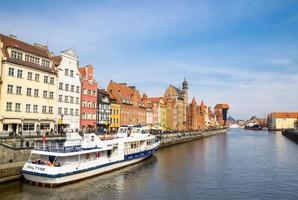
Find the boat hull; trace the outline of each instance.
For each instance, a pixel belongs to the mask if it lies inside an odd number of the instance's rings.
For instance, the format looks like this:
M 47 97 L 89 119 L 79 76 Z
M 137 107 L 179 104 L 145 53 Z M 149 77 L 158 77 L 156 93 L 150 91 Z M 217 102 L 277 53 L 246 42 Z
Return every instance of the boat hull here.
M 146 156 L 130 160 L 127 160 L 106 166 L 91 170 L 83 172 L 65 176 L 57 177 L 50 177 L 37 175 L 29 173 L 23 172 L 23 175 L 26 181 L 30 182 L 33 184 L 37 185 L 53 187 L 67 184 L 85 179 L 102 174 L 115 170 L 134 164 L 143 160 L 151 156 L 152 154 Z

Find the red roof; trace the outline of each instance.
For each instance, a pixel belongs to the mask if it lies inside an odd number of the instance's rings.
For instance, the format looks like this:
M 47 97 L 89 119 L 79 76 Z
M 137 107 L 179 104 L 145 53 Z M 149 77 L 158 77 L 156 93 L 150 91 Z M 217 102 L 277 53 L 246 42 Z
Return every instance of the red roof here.
M 273 118 L 298 118 L 298 112 L 275 112 L 271 114 Z
M 130 100 L 136 105 L 141 102 L 142 102 L 142 99 L 140 94 L 138 90 L 135 89 L 135 87 L 130 87 L 125 83 L 118 83 L 111 81 L 110 82 L 107 90 L 109 94 L 116 98 L 118 102 L 123 102 L 123 99 Z
M 16 38 L 11 37 L 0 34 L 0 41 L 4 42 L 3 43 L 3 51 L 5 56 L 8 57 L 8 53 L 7 48 L 9 48 L 9 47 L 24 51 L 30 53 L 43 57 L 50 59 L 51 57 L 47 47 L 43 47 L 35 45 L 32 45 L 16 39 Z

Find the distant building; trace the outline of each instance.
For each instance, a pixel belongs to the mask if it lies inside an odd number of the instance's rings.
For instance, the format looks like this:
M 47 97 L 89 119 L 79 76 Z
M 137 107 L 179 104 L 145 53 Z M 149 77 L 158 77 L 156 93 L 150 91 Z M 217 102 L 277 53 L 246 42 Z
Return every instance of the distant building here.
M 186 115 L 188 103 L 188 83 L 185 79 L 182 84 L 182 89 L 178 89 L 178 88 L 172 85 L 169 86 L 166 91 L 164 95 L 164 101 L 166 105 L 167 112 L 166 125 L 167 129 L 174 130 L 182 130 L 186 129 L 186 120 L 187 116 Z
M 107 93 L 108 91 L 109 95 L 114 97 L 120 105 L 120 125 L 142 125 L 146 124 L 146 114 L 147 114 L 145 105 L 139 92 L 135 87 L 136 86 L 128 86 L 127 83 L 118 83 L 111 81 L 110 82 L 107 88 Z
M 150 97 L 152 98 L 148 98 L 148 104 L 151 104 L 152 107 L 153 123 L 154 126 L 158 126 L 164 129 L 166 128 L 166 107 L 163 100 L 163 97 Z
M 271 113 L 268 117 L 268 129 L 271 130 L 275 130 L 290 129 L 294 128 L 294 124 L 298 119 L 298 112 L 273 112 L 275 113 Z
M 214 108 L 214 112 L 216 116 L 217 122 L 218 120 L 219 125 L 223 126 L 226 125 L 227 119 L 227 115 L 229 107 L 229 105 L 225 103 L 226 104 L 217 104 Z
M 58 132 L 60 133 L 63 129 L 68 128 L 73 130 L 80 129 L 80 113 L 81 91 L 81 84 L 79 68 L 79 62 L 78 57 L 73 49 L 69 49 L 61 52 L 60 56 L 54 57 L 54 60 L 57 64 L 56 69 L 58 73 L 58 93 L 57 97 L 58 101 L 57 105 L 58 121 Z
M 80 68 L 81 80 L 81 90 L 82 88 L 81 95 L 81 118 L 80 125 L 82 130 L 85 131 L 93 131 L 96 127 L 96 116 L 97 110 L 96 106 L 97 102 L 97 86 L 98 86 L 94 78 L 94 68 L 92 65 L 88 65 L 88 66 Z
M 109 129 L 110 122 L 111 106 L 111 102 L 109 94 L 103 89 L 97 89 L 97 126 L 101 132 L 102 131 L 105 129 Z
M 16 36 L 7 36 L 0 34 L 0 132 L 6 132 L 10 131 L 27 133 L 31 133 L 43 131 L 57 130 L 57 126 L 55 126 L 57 119 L 56 105 L 57 89 L 57 73 L 54 68 L 54 63 L 52 59 L 52 56 L 47 47 L 37 44 L 32 45 L 16 39 Z

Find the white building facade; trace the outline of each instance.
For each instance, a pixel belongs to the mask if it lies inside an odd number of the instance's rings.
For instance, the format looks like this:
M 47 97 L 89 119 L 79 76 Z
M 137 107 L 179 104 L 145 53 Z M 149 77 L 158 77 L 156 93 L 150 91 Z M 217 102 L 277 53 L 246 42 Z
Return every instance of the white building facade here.
M 57 68 L 58 76 L 58 97 L 57 95 L 58 103 L 57 107 L 58 121 L 58 128 L 59 132 L 66 128 L 75 130 L 80 128 L 80 117 L 81 85 L 81 81 L 79 69 L 79 62 L 78 57 L 76 53 L 73 49 L 67 49 L 69 50 L 62 51 L 60 55 L 57 59 L 61 62 L 60 63 Z

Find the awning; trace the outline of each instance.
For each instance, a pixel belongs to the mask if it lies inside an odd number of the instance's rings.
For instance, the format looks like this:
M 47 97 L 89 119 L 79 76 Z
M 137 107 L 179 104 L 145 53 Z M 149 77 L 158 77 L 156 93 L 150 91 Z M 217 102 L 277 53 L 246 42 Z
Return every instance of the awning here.
M 22 120 L 18 119 L 3 119 L 3 124 L 22 124 Z

